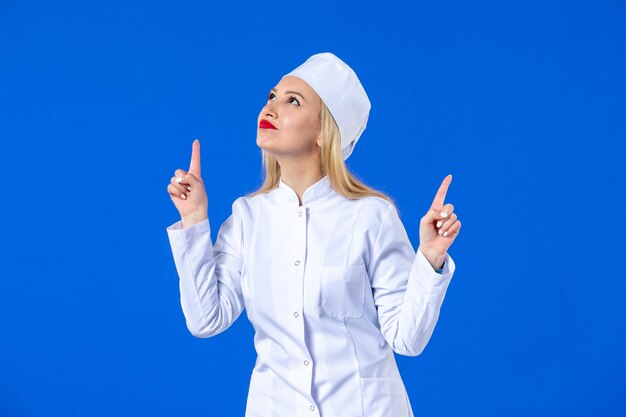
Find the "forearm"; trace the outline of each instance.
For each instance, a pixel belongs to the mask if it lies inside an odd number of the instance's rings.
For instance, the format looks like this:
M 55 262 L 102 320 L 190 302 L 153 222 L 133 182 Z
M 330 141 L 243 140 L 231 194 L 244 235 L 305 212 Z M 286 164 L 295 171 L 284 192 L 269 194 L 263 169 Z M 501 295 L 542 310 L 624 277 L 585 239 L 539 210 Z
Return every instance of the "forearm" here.
M 443 273 L 435 273 L 432 266 L 419 250 L 414 260 L 404 296 L 401 310 L 398 315 L 397 328 L 393 347 L 396 353 L 410 356 L 419 355 L 429 341 L 439 316 L 439 312 L 448 286 L 454 271 L 454 263 L 450 257 L 446 257 Z
M 228 328 L 236 319 L 243 308 L 243 303 L 239 286 L 239 278 L 241 270 L 241 261 L 234 256 L 218 251 L 214 258 L 214 249 L 211 240 L 209 220 L 195 224 L 187 228 L 181 229 L 181 222 L 167 228 L 177 271 L 180 279 L 181 303 L 189 330 L 195 337 L 210 337 L 220 333 Z M 218 243 L 219 247 L 223 247 L 223 243 Z

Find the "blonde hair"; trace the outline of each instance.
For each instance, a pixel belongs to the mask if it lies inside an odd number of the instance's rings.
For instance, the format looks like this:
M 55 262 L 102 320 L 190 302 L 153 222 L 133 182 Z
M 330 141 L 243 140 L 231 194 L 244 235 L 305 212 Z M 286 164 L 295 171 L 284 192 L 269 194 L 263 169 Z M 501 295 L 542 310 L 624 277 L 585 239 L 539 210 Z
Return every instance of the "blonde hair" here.
M 330 111 L 323 101 L 321 101 L 320 120 L 321 124 L 321 141 L 320 150 L 322 174 L 328 175 L 331 187 L 338 193 L 349 199 L 357 199 L 372 196 L 381 198 L 392 204 L 398 210 L 394 200 L 386 194 L 370 187 L 359 180 L 346 166 L 341 152 L 340 131 Z M 281 176 L 281 169 L 276 159 L 269 153 L 262 149 L 262 163 L 264 170 L 264 181 L 260 188 L 246 195 L 246 197 L 250 197 L 268 192 L 277 187 Z

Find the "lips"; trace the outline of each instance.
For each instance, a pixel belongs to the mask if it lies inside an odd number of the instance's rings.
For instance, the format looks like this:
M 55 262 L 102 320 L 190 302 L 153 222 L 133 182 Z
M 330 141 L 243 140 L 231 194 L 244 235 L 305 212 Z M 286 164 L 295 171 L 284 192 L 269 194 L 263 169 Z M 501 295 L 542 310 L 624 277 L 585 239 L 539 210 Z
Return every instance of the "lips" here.
M 266 120 L 261 120 L 259 126 L 259 128 L 268 129 L 276 129 L 276 127 Z

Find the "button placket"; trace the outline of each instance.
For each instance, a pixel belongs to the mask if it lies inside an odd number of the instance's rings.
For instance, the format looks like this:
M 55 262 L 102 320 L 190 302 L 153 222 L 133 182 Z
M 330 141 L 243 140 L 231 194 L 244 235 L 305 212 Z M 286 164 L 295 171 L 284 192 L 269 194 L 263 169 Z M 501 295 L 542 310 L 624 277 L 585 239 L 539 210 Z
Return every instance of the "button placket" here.
M 305 207 L 301 206 L 291 215 L 295 216 L 293 232 L 294 236 L 293 257 L 294 279 L 298 282 L 304 283 L 304 263 L 306 259 L 306 211 Z M 303 385 L 303 388 L 311 386 L 312 376 L 312 363 L 308 359 L 301 359 L 303 364 L 301 369 L 302 375 L 301 381 Z M 299 304 L 294 305 L 293 317 L 299 320 L 293 323 L 298 327 L 298 332 L 304 333 L 304 329 L 302 328 L 304 315 L 304 300 L 298 297 Z M 308 404 L 312 415 L 319 415 L 314 402 Z M 303 340 L 303 345 L 305 356 L 307 352 L 306 345 Z M 314 398 L 309 398 L 310 402 Z
M 298 215 L 301 219 L 303 217 L 304 209 L 301 205 L 300 208 L 298 210 Z M 294 261 L 294 265 L 297 266 L 299 266 L 301 262 L 299 261 L 301 260 L 297 259 Z
M 303 210 L 300 206 L 297 210 L 297 215 L 300 217 L 304 216 L 303 215 Z M 296 259 L 293 263 L 295 267 L 299 266 L 301 262 L 300 259 Z M 298 318 L 300 314 L 297 310 L 293 312 L 293 317 Z M 304 253 L 306 250 L 306 248 L 298 248 L 300 253 Z M 296 229 L 298 234 L 301 234 L 299 229 L 300 228 Z M 302 308 L 302 306 L 298 306 L 298 308 Z

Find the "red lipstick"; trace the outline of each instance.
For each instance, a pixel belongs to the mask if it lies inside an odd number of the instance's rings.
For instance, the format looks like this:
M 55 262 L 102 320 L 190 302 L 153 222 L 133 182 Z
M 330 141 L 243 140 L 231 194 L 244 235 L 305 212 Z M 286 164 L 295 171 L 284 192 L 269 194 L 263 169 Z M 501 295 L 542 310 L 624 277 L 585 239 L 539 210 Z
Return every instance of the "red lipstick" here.
M 270 129 L 276 129 L 276 127 L 268 121 L 263 119 L 263 120 L 260 121 L 259 128 Z

